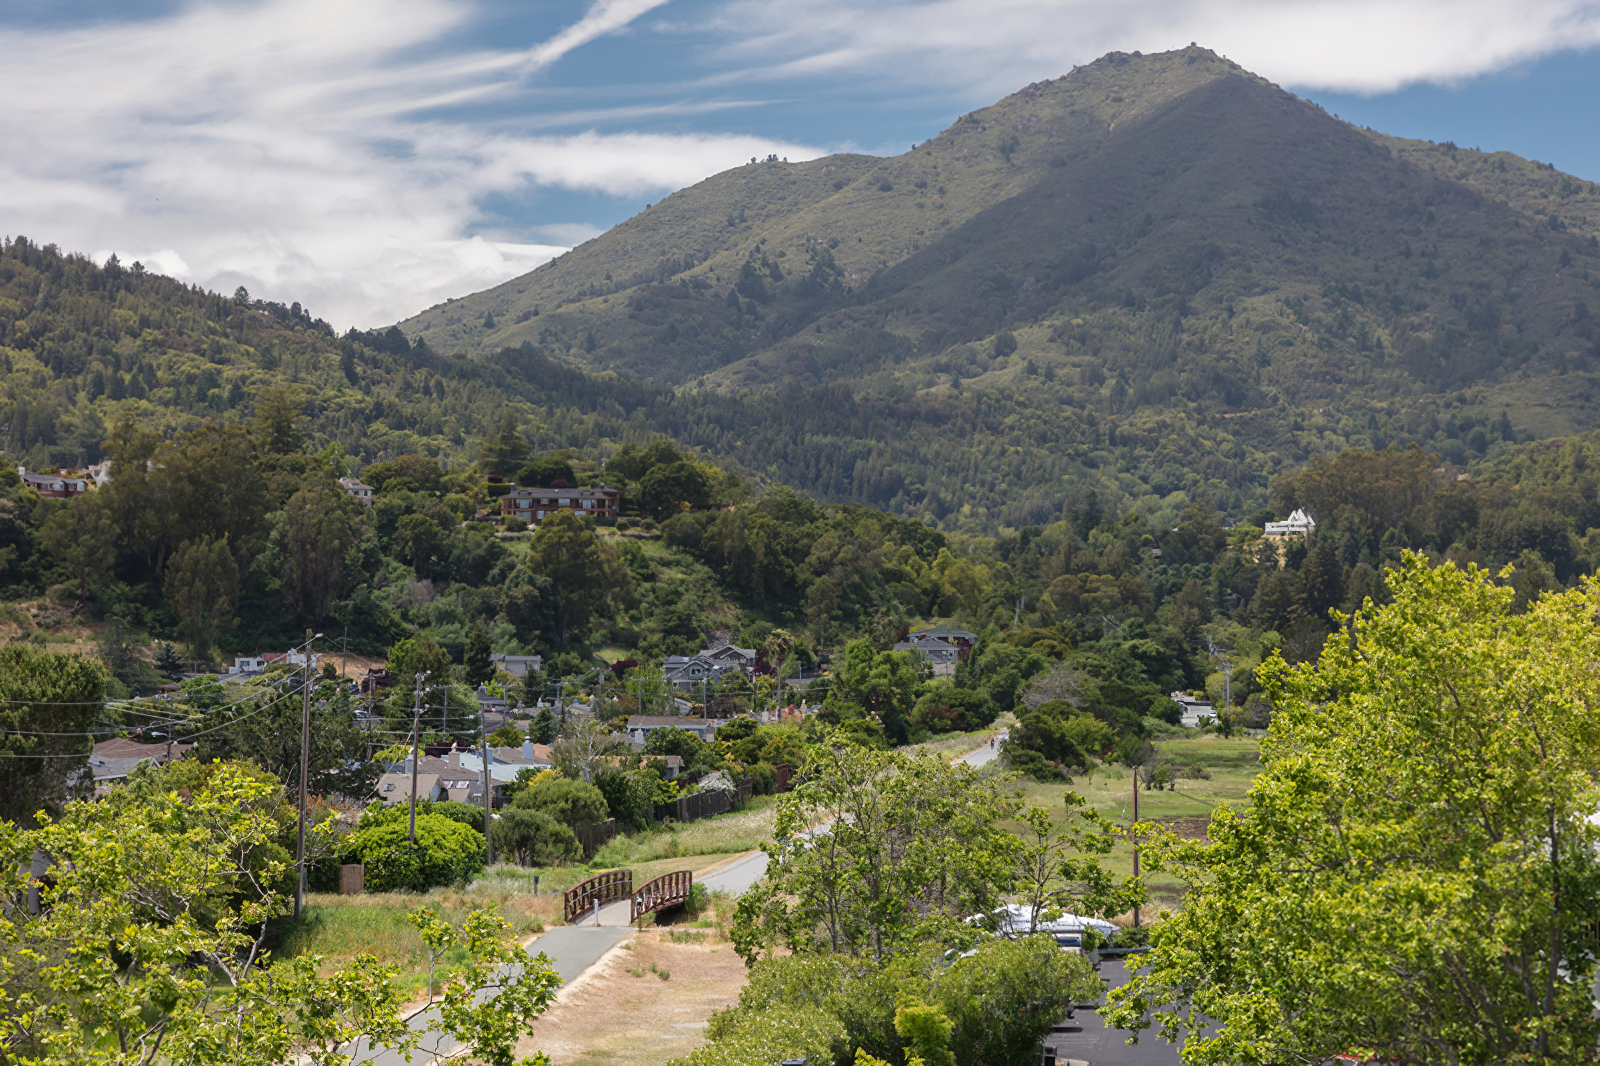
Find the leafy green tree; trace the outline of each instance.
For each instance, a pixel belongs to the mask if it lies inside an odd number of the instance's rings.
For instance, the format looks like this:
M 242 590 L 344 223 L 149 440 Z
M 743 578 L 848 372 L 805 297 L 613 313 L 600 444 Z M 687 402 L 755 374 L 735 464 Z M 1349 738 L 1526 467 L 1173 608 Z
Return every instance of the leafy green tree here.
M 560 453 L 538 457 L 522 467 L 516 478 L 518 484 L 526 486 L 545 487 L 556 487 L 558 481 L 572 487 L 578 483 L 570 459 Z
M 607 607 L 611 595 L 628 587 L 630 580 L 609 549 L 603 550 L 592 533 L 570 511 L 561 511 L 541 524 L 531 541 L 526 566 L 548 581 L 556 644 L 565 649 L 574 633 L 587 629 L 592 616 Z
M 518 792 L 513 801 L 513 808 L 542 811 L 568 827 L 575 832 L 608 818 L 608 809 L 605 796 L 595 785 L 553 774 L 539 776 L 527 787 Z
M 557 732 L 557 722 L 549 708 L 541 708 L 530 724 L 528 736 L 534 743 L 548 745 L 555 740 Z
M 605 797 L 609 815 L 623 825 L 640 826 L 652 815 L 660 781 L 650 770 L 628 770 L 608 769 L 595 776 L 593 783 Z
M 916 939 L 927 921 L 941 915 L 953 919 L 991 908 L 997 898 L 1000 862 L 1008 846 L 1000 823 L 1016 809 L 996 780 L 980 777 L 973 768 L 934 757 L 867 750 L 848 743 L 815 749 L 808 759 L 806 780 L 780 801 L 773 842 L 762 846 L 769 856 L 768 875 L 757 889 L 741 898 L 735 924 L 735 947 L 749 961 L 783 945 L 795 951 L 863 956 L 881 962 Z M 808 827 L 827 824 L 827 832 L 808 838 Z
M 196 759 L 249 760 L 283 781 L 290 789 L 298 789 L 300 779 L 302 695 L 297 682 L 282 691 L 272 688 L 228 694 L 228 706 L 207 722 L 207 731 L 197 738 Z M 323 681 L 313 687 L 309 759 L 309 790 L 316 795 L 338 794 L 362 801 L 371 794 L 382 767 L 366 757 L 371 736 L 355 721 L 356 703 L 345 684 Z
M 513 806 L 502 811 L 493 824 L 491 831 L 496 854 L 514 856 L 517 863 L 523 866 L 545 867 L 563 865 L 578 860 L 581 850 L 573 830 L 545 810 Z
M 488 1066 L 549 1066 L 550 1061 L 543 1051 L 517 1060 L 514 1048 L 532 1024 L 554 1001 L 561 982 L 551 959 L 542 952 L 530 957 L 513 939 L 508 943 L 509 924 L 486 910 L 471 912 L 461 928 L 459 939 L 469 953 L 469 963 L 445 987 L 440 1016 L 443 1029 L 472 1046 L 473 1057 Z
M 1423 556 L 1410 553 L 1388 580 L 1394 603 L 1366 607 L 1327 643 L 1318 662 L 1291 667 L 1275 657 L 1261 671 L 1275 710 L 1248 808 L 1216 811 L 1206 841 L 1164 841 L 1155 855 L 1189 885 L 1182 909 L 1157 928 L 1149 971 L 1113 993 L 1109 1018 L 1124 1028 L 1158 1027 L 1169 1039 L 1186 1028 L 1187 1062 L 1316 1061 L 1337 1055 L 1421 1063 L 1573 1062 L 1592 1059 L 1600 1028 L 1591 1003 L 1595 964 L 1589 931 L 1600 916 L 1600 829 L 1593 821 L 1600 748 L 1600 681 L 1591 667 L 1600 651 L 1596 584 L 1544 596 L 1520 616 L 1510 612 L 1514 593 L 1477 568 L 1431 567 Z
M 507 747 L 520 746 L 526 736 L 514 726 L 504 725 L 489 734 L 488 739 L 491 745 L 501 747 Z
M 687 507 L 705 506 L 710 500 L 711 482 L 701 464 L 685 460 L 651 468 L 639 481 L 638 493 L 641 507 L 659 520 L 675 514 Z
M 82 656 L 42 652 L 15 642 L 0 649 L 0 819 L 21 826 L 32 826 L 41 810 L 47 817 L 59 816 L 65 803 L 81 785 L 94 739 L 88 735 L 101 716 L 107 678 L 103 666 Z
M 170 681 L 177 681 L 181 678 L 184 665 L 175 648 L 170 642 L 163 641 L 157 648 L 155 659 L 155 667 L 160 672 Z
M 65 576 L 74 585 L 80 607 L 90 600 L 90 582 L 99 583 L 110 571 L 115 556 L 108 549 L 116 541 L 116 528 L 111 516 L 96 494 L 89 494 L 71 501 L 48 518 L 40 532 L 40 544 L 59 564 Z
M 902 744 L 907 738 L 907 716 L 915 704 L 921 679 L 908 652 L 877 651 L 869 640 L 857 639 L 846 645 L 844 660 L 837 669 L 837 687 L 829 696 L 829 700 L 846 700 L 858 704 L 880 723 L 891 741 Z
M 412 513 L 400 518 L 390 542 L 390 551 L 398 558 L 408 563 L 419 577 L 427 577 L 434 573 L 436 561 L 443 553 L 447 538 L 445 532 L 433 518 L 424 514 Z
M 219 634 L 232 619 L 234 600 L 238 585 L 238 569 L 225 536 L 219 539 L 184 542 L 169 562 L 165 582 L 166 597 L 178 612 L 181 630 L 197 659 L 208 662 Z
M 386 709 L 387 718 L 409 730 L 414 712 L 417 674 L 429 675 L 423 684 L 422 719 L 425 728 L 442 728 L 445 710 L 451 698 L 450 680 L 452 663 L 449 652 L 438 645 L 430 634 L 424 632 L 400 641 L 388 649 L 386 657 L 389 671 L 395 682 Z
M 299 454 L 304 452 L 307 443 L 303 428 L 303 398 L 289 387 L 274 383 L 263 388 L 256 396 L 253 433 L 258 446 L 265 454 L 273 456 Z
M 456 944 L 456 930 L 433 909 L 425 906 L 418 906 L 407 913 L 407 920 L 418 932 L 429 954 L 428 987 L 428 1004 L 432 1004 L 434 1000 L 434 979 L 437 959 Z
M 9 1056 L 46 1066 L 96 1061 L 142 1066 L 173 1062 L 217 1064 L 248 1062 L 279 1066 L 308 1061 L 323 1066 L 348 1061 L 347 1045 L 360 1035 L 405 1052 L 418 1042 L 400 1016 L 393 971 L 365 953 L 326 977 L 310 955 L 274 963 L 264 949 L 272 920 L 289 912 L 290 900 L 275 890 L 288 872 L 268 799 L 282 791 L 242 768 L 223 763 L 187 793 L 159 789 L 115 801 L 71 804 L 59 819 L 31 831 L 0 820 L 0 863 L 22 875 L 7 879 L 0 962 L 8 978 L 0 989 L 0 1035 Z M 30 864 L 40 853 L 54 859 L 48 878 L 30 878 Z
M 441 814 L 417 812 L 414 843 L 410 840 L 409 807 L 402 803 L 386 810 L 366 812 L 359 827 L 339 843 L 346 862 L 358 862 L 366 866 L 365 881 L 371 891 L 404 891 L 423 892 L 436 887 L 465 883 L 484 870 L 486 860 L 484 834 Z
M 278 528 L 282 581 L 290 603 L 304 620 L 316 621 L 326 617 L 331 604 L 343 595 L 356 562 L 352 557 L 359 541 L 358 519 L 352 499 L 336 485 L 320 481 L 296 492 L 286 503 Z
M 1083 916 L 1115 917 L 1145 901 L 1143 885 L 1137 878 L 1117 879 L 1100 861 L 1110 853 L 1116 840 L 1109 824 L 1078 795 L 1068 790 L 1065 795 L 1066 816 L 1058 820 L 1048 809 L 1032 804 L 1017 814 L 1018 829 L 1011 835 L 1008 862 L 1012 876 L 1010 887 L 1018 902 L 1029 910 L 1029 935 L 1037 931 L 1039 923 L 1067 913 Z
M 689 731 L 672 727 L 652 730 L 646 738 L 644 752 L 648 756 L 676 755 L 683 758 L 685 767 L 690 766 L 706 745 L 697 735 Z

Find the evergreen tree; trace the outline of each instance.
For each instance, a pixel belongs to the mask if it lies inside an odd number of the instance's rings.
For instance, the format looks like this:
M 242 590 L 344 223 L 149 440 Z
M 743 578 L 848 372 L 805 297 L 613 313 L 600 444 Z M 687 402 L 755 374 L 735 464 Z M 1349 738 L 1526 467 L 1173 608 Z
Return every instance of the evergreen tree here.
M 484 442 L 480 449 L 480 460 L 487 473 L 505 476 L 515 473 L 527 460 L 531 450 L 526 440 L 518 428 L 515 415 L 507 409 L 502 415 L 495 430 Z
M 181 631 L 187 640 L 196 659 L 209 662 L 216 638 L 231 619 L 238 582 L 238 570 L 225 535 L 219 539 L 184 542 L 169 563 L 165 581 L 166 596 L 179 613 Z
M 258 446 L 266 455 L 282 455 L 299 454 L 305 450 L 306 440 L 302 426 L 304 420 L 301 414 L 303 401 L 297 393 L 288 387 L 278 384 L 270 384 L 258 393 L 255 404 L 254 435 Z
M 490 659 L 491 649 L 490 639 L 486 630 L 481 624 L 474 624 L 470 631 L 463 657 L 463 663 L 467 681 L 475 687 L 487 682 L 494 675 L 494 667 Z

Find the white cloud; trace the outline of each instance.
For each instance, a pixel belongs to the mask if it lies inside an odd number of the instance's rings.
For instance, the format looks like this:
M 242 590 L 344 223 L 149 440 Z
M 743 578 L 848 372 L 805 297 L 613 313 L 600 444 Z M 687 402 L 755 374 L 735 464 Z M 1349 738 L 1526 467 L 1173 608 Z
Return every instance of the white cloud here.
M 447 103 L 510 98 L 528 73 L 659 5 L 664 0 L 600 0 L 576 23 L 535 48 L 437 55 L 435 41 L 465 27 L 474 12 L 458 0 L 261 0 L 246 5 L 205 3 L 153 21 L 52 30 L 0 30 L 0 145 L 0 230 L 78 250 L 99 249 L 226 292 L 243 283 L 257 296 L 298 301 L 340 326 L 390 323 L 439 300 L 504 281 L 560 253 L 564 247 L 474 237 L 484 199 L 541 185 L 633 196 L 676 188 L 770 150 L 798 158 L 809 150 L 758 137 L 655 134 L 530 136 L 483 121 L 418 117 L 424 109 Z
M 890 70 L 896 80 L 967 89 L 983 97 L 1008 92 L 1030 81 L 1053 77 L 1109 51 L 1158 51 L 1198 42 L 1277 82 L 1312 88 L 1381 93 L 1420 81 L 1449 82 L 1497 70 L 1556 51 L 1586 48 L 1600 43 L 1600 4 L 1571 0 L 1349 0 L 923 0 L 865 5 L 849 0 L 733 0 L 715 19 L 716 30 L 732 41 L 723 54 L 747 67 L 747 76 L 775 78 L 827 73 L 877 77 Z M 755 56 L 774 59 L 773 63 L 751 66 Z

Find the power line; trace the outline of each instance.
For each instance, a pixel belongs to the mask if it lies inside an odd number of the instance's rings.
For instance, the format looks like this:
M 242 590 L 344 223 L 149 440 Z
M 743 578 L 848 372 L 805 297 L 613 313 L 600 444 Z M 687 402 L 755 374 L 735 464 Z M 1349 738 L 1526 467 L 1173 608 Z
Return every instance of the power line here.
M 288 698 L 290 694 L 282 694 L 275 699 L 249 713 L 228 720 L 219 725 L 191 735 L 185 738 L 173 738 L 172 743 L 184 743 L 196 737 L 204 735 L 243 721 L 262 713 Z M 30 737 L 78 737 L 91 739 L 103 735 L 98 733 L 62 733 L 7 731 L 0 731 L 0 734 Z M 205 719 L 211 718 L 225 710 L 239 706 L 246 701 L 239 701 L 212 710 L 197 717 Z M 169 722 L 157 723 L 175 727 L 174 731 L 182 731 L 184 726 L 182 721 L 174 720 Z M 13 755 L 9 757 L 70 757 L 68 756 L 41 756 Z

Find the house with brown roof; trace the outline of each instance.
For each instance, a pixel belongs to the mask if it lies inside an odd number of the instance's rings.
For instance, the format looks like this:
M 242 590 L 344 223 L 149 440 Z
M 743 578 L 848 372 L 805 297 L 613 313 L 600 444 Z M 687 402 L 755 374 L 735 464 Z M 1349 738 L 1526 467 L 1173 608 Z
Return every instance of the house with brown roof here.
M 20 466 L 16 469 L 24 487 L 32 488 L 42 496 L 53 498 L 68 498 L 88 492 L 89 480 L 64 474 L 47 474 L 29 473 L 25 467 Z
M 88 763 L 98 789 L 126 779 L 133 769 L 142 763 L 148 762 L 158 767 L 181 758 L 194 744 L 180 742 L 147 744 L 128 738 L 115 738 L 94 744 Z
M 620 511 L 621 490 L 602 485 L 594 488 L 558 487 L 519 487 L 513 485 L 508 493 L 501 497 L 501 518 L 516 517 L 536 526 L 544 520 L 564 510 L 596 517 L 615 517 Z

